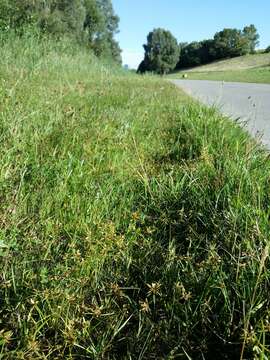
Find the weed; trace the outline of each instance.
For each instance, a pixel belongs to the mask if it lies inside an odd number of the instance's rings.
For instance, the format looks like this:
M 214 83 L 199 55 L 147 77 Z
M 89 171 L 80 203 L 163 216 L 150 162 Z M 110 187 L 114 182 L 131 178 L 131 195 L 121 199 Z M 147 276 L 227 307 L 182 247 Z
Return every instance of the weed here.
M 4 359 L 70 359 L 74 358 L 97 359 L 222 359 L 265 358 L 269 356 L 269 219 L 269 156 L 240 127 L 220 115 L 193 102 L 167 82 L 151 76 L 140 77 L 99 62 L 91 54 L 69 43 L 58 43 L 51 39 L 17 38 L 11 34 L 1 40 L 0 121 L 1 152 L 0 193 L 0 260 L 1 264 L 0 303 L 0 357 Z

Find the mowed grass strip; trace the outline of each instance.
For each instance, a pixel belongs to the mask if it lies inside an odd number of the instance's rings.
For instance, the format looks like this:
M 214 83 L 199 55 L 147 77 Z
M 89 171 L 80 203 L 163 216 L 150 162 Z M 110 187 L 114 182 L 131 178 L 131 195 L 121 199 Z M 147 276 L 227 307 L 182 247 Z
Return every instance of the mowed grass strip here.
M 167 75 L 171 78 L 182 78 L 186 73 L 188 79 L 195 80 L 209 80 L 233 82 L 263 83 L 270 83 L 270 53 L 263 53 L 261 54 L 255 54 L 236 57 L 234 58 L 217 61 L 204 65 L 172 73 L 173 74 Z
M 9 39 L 1 38 L 0 123 L 1 148 L 0 199 L 0 254 L 1 268 L 0 299 L 0 350 L 2 359 L 128 359 L 225 358 L 267 358 L 269 354 L 269 191 L 269 176 L 270 164 L 268 156 L 243 130 L 211 109 L 207 109 L 191 102 L 185 95 L 166 82 L 150 76 L 138 77 L 98 61 L 87 52 L 66 42 L 60 44 L 50 40 L 39 40 L 29 35 L 19 39 L 10 35 Z
M 234 82 L 259 83 L 270 84 L 270 66 L 264 67 L 255 69 L 237 70 L 215 71 L 201 71 L 203 72 L 198 71 L 186 72 L 184 71 L 168 75 L 171 78 L 183 78 L 187 73 L 187 79 L 194 80 L 204 80 Z

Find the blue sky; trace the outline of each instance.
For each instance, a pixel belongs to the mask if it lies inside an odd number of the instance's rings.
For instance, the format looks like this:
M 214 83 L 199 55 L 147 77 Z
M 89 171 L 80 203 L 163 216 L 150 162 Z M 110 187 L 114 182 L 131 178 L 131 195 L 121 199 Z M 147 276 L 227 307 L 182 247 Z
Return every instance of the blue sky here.
M 179 42 L 186 42 L 197 41 L 213 37 L 216 32 L 226 27 L 238 28 L 241 29 L 246 25 L 253 23 L 257 28 L 260 35 L 260 48 L 264 48 L 270 45 L 270 0 L 160 0 L 112 0 L 115 11 L 120 16 L 120 33 L 116 36 L 123 51 L 122 55 L 124 64 L 127 64 L 135 69 L 143 57 L 144 52 L 142 46 L 145 43 L 147 34 L 154 28 L 161 27 L 170 30 Z

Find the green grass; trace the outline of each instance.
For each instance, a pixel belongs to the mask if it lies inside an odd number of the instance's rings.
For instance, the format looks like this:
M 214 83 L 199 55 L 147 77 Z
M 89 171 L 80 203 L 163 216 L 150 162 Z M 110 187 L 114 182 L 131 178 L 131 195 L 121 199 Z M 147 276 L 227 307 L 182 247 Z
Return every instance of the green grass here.
M 139 77 L 99 62 L 86 51 L 65 42 L 61 44 L 29 36 L 19 39 L 10 35 L 10 39 L 1 39 L 0 90 L 0 134 L 1 138 L 0 207 L 1 230 L 0 237 L 0 359 L 7 359 L 227 359 L 267 359 L 269 355 L 269 199 L 269 178 L 270 164 L 268 154 L 237 126 L 211 109 L 198 106 L 168 82 L 149 76 Z
M 229 59 L 221 60 L 217 61 L 204 65 L 195 67 L 189 71 L 201 72 L 206 71 L 206 72 L 211 71 L 226 71 L 254 69 L 262 67 L 270 66 L 270 53 L 259 53 L 257 54 L 241 56 Z
M 258 54 L 242 56 L 230 59 L 217 61 L 212 63 L 173 73 L 168 76 L 171 78 L 183 78 L 183 75 L 187 73 L 188 79 L 199 80 L 214 80 L 218 81 L 258 83 L 270 83 L 270 53 L 264 53 L 262 54 Z
M 265 83 L 270 84 L 270 66 L 268 67 L 255 69 L 239 70 L 216 71 L 212 71 L 194 72 L 196 71 L 188 72 L 184 71 L 169 75 L 170 78 L 183 78 L 183 74 L 187 74 L 187 79 L 196 80 L 212 80 L 219 81 L 236 82 L 259 83 Z

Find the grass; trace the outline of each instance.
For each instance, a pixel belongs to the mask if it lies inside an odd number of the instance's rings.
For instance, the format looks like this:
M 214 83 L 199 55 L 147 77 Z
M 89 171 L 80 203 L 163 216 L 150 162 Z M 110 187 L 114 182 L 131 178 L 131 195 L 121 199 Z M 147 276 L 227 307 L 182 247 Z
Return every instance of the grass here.
M 195 67 L 189 71 L 194 72 L 200 72 L 207 71 L 205 72 L 214 71 L 225 71 L 254 69 L 264 67 L 270 66 L 270 53 L 260 53 L 258 54 L 246 55 L 228 59 L 216 61 L 208 64 L 196 67 Z
M 260 83 L 270 83 L 270 52 L 265 54 L 248 55 L 225 60 L 218 61 L 205 65 L 194 67 L 194 68 L 170 74 L 169 78 L 183 78 L 184 73 L 188 75 L 187 79 L 196 80 L 211 80 L 222 81 L 237 82 Z
M 263 83 L 270 84 L 270 66 L 268 67 L 255 69 L 241 70 L 214 71 L 192 72 L 187 73 L 184 71 L 177 73 L 169 75 L 170 78 L 183 78 L 183 75 L 186 74 L 188 75 L 187 79 L 194 80 L 212 80 L 219 81 L 236 82 L 259 83 Z
M 0 359 L 188 359 L 267 359 L 270 353 L 269 342 L 269 176 L 270 164 L 268 154 L 239 127 L 216 112 L 194 103 L 171 84 L 151 76 L 139 77 L 99 62 L 86 51 L 67 42 L 57 43 L 51 40 L 39 40 L 30 35 L 20 39 L 11 35 L 1 39 L 0 122 L 1 126 L 0 219 L 1 224 L 0 243 Z

